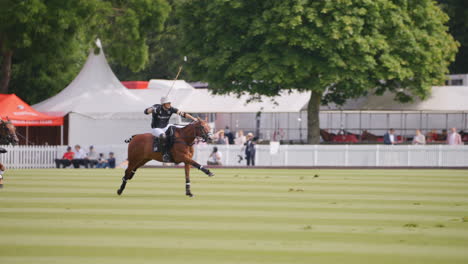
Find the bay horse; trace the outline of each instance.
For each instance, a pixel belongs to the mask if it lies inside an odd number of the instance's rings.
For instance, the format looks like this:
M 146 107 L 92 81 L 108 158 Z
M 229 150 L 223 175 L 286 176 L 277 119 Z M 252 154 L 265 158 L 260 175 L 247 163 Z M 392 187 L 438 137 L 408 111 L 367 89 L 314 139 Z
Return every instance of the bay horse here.
M 176 164 L 183 162 L 185 165 L 185 175 L 186 183 L 185 188 L 187 197 L 194 197 L 191 191 L 190 176 L 190 167 L 193 166 L 202 171 L 209 176 L 214 176 L 214 174 L 192 159 L 194 152 L 193 145 L 196 138 L 202 138 L 202 140 L 206 141 L 211 137 L 210 128 L 206 121 L 199 118 L 197 120 L 182 128 L 174 128 L 174 137 L 172 146 L 169 152 L 173 160 Z M 125 141 L 129 143 L 128 150 L 128 166 L 122 179 L 122 183 L 120 187 L 117 191 L 117 195 L 121 195 L 126 186 L 128 180 L 131 180 L 135 174 L 137 169 L 151 160 L 163 161 L 162 154 L 161 152 L 153 152 L 153 144 L 154 136 L 150 133 L 133 135 L 129 140 Z
M 11 144 L 15 145 L 18 144 L 19 140 L 16 134 L 16 128 L 8 118 L 7 117 L 7 121 L 4 121 L 4 120 L 0 118 L 0 145 L 7 145 Z M 3 186 L 3 174 L 6 169 L 4 165 L 0 162 L 0 188 L 4 187 Z M 7 151 L 6 149 L 2 148 L 0 148 L 0 153 L 6 153 Z

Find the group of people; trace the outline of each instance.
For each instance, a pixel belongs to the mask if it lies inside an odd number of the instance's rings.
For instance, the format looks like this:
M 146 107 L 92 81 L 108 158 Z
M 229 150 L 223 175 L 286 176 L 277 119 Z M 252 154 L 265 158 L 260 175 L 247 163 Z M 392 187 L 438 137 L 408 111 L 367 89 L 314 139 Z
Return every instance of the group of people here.
M 412 144 L 417 145 L 423 145 L 429 142 L 438 141 L 437 133 L 433 130 L 427 134 L 427 138 L 418 128 L 414 137 L 413 136 Z M 449 133 L 441 134 L 445 136 L 441 139 L 449 145 L 462 145 L 464 144 L 462 140 L 461 135 L 457 132 L 456 128 L 451 128 Z M 397 140 L 397 136 L 395 135 L 395 131 L 392 127 L 388 132 L 384 134 L 384 144 L 391 145 L 397 144 L 402 142 Z
M 214 136 L 213 140 L 214 144 L 234 144 L 243 146 L 240 152 L 244 152 L 247 166 L 255 166 L 255 151 L 256 153 L 255 144 L 256 146 L 255 139 L 253 133 L 249 133 L 245 137 L 242 130 L 238 131 L 238 136 L 234 138 L 234 135 L 230 132 L 229 127 L 226 127 L 227 134 L 224 130 L 218 131 Z M 208 159 L 207 165 L 222 165 L 222 154 L 215 145 Z M 240 157 L 239 162 L 243 160 L 244 158 L 241 153 Z
M 68 146 L 66 151 L 63 155 L 61 159 L 55 159 L 56 168 L 65 168 L 73 165 L 74 168 L 78 168 L 83 165 L 86 168 L 115 168 L 116 162 L 113 151 L 109 153 L 108 158 L 105 158 L 103 153 L 98 153 L 94 150 L 94 146 L 90 146 L 88 152 L 82 149 L 80 145 L 75 145 L 73 152 L 72 147 Z

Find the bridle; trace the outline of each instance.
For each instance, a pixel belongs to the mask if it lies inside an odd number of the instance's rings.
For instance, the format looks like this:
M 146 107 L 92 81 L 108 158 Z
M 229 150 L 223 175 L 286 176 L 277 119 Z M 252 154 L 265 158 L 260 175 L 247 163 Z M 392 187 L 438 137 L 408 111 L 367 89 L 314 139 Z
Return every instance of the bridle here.
M 210 133 L 206 131 L 204 127 L 200 121 L 195 127 L 195 136 L 201 138 L 203 142 L 207 142 L 210 136 Z M 200 136 L 197 135 L 197 129 L 198 131 Z
M 0 136 L 7 140 L 3 142 L 6 142 L 7 144 L 11 143 L 14 145 L 18 143 L 18 140 L 15 134 L 11 130 L 11 129 L 7 126 L 11 124 L 11 121 L 6 121 L 0 120 Z M 0 142 L 2 141 L 0 137 Z

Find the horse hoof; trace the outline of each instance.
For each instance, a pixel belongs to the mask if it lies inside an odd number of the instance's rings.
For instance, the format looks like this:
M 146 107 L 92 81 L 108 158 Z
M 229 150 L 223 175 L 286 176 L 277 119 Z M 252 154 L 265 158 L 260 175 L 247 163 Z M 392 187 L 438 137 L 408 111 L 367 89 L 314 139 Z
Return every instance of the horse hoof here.
M 209 172 L 208 176 L 211 177 L 213 177 L 215 174 L 211 172 Z
M 121 195 L 122 194 L 122 190 L 120 189 L 118 189 L 117 192 L 118 195 Z
M 191 193 L 186 193 L 186 196 L 191 197 L 195 196 Z

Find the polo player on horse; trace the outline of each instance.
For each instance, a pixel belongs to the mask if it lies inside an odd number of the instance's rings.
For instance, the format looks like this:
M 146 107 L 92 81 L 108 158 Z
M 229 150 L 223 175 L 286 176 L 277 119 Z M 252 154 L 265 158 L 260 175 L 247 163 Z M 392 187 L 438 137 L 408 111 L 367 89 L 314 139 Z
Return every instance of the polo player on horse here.
M 151 122 L 152 132 L 153 136 L 158 137 L 160 144 L 160 148 L 163 155 L 163 161 L 168 163 L 170 158 L 168 154 L 168 150 L 166 146 L 166 136 L 165 132 L 171 125 L 169 124 L 169 120 L 172 114 L 177 114 L 185 118 L 189 118 L 193 120 L 193 121 L 197 121 L 197 119 L 187 113 L 181 111 L 171 106 L 171 100 L 167 97 L 161 97 L 160 104 L 156 104 L 144 110 L 144 114 L 152 114 L 152 124 Z

